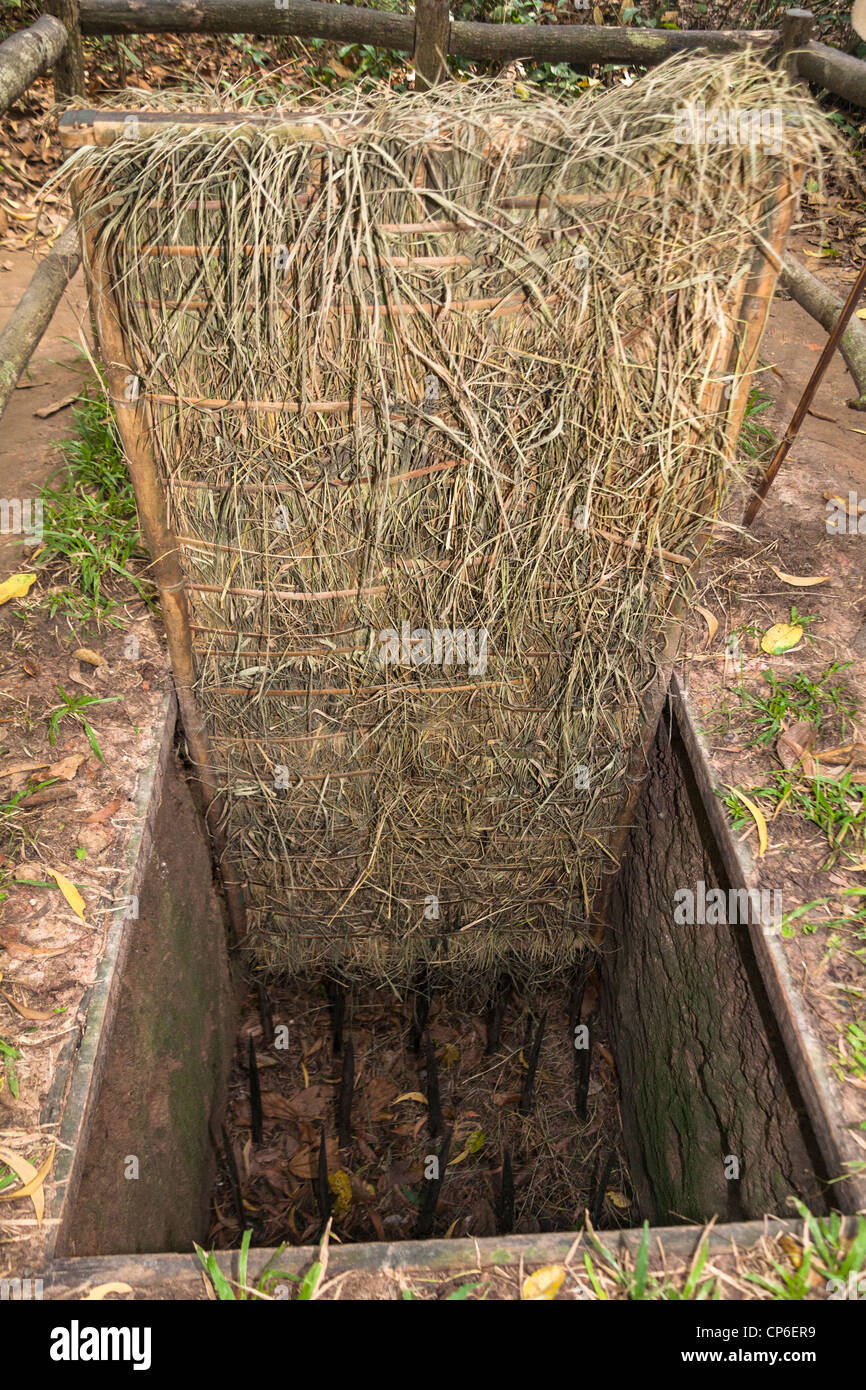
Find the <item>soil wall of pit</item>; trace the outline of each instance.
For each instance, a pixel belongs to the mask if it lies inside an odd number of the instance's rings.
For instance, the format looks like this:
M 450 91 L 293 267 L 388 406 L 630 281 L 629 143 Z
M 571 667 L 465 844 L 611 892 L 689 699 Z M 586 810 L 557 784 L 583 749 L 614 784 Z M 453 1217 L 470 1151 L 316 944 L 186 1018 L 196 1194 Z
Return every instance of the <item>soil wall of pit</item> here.
M 153 848 L 146 872 L 122 983 L 120 1005 L 109 1042 L 108 1055 L 79 1192 L 58 1244 L 58 1254 L 77 1255 L 186 1251 L 206 1234 L 216 1162 L 210 1132 L 221 1120 L 236 1028 L 235 992 L 229 968 L 223 910 L 214 886 L 210 847 L 179 762 L 173 757 L 162 780 L 160 802 L 154 822 Z
M 680 925 L 673 922 L 678 890 L 728 888 L 675 720 L 666 713 L 658 731 L 645 784 L 612 897 L 609 932 L 603 947 L 603 1002 L 620 1078 L 623 1127 L 632 1176 L 643 1216 L 659 1226 L 717 1216 L 722 1223 L 758 1218 L 768 1213 L 791 1216 L 787 1198 L 796 1193 L 817 1213 L 827 1208 L 821 1160 L 793 1078 L 752 951 L 748 925 Z

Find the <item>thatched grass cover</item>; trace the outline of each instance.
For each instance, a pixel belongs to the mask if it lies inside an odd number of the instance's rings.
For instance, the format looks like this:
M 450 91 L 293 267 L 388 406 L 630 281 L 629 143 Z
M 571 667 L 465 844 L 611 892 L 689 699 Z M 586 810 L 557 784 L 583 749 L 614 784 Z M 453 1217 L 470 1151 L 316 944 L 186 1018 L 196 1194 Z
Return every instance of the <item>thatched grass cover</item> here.
M 668 620 L 689 585 L 690 565 L 733 472 L 725 433 L 736 316 L 762 216 L 825 158 L 831 139 L 810 99 L 755 61 L 687 58 L 593 99 L 562 105 L 491 84 L 451 84 L 424 98 L 387 96 L 340 107 L 298 139 L 273 126 L 138 132 L 73 157 L 72 172 L 89 175 L 81 213 L 97 225 L 96 253 L 105 258 L 154 444 L 185 569 L 199 688 L 224 797 L 229 850 L 242 868 L 256 957 L 275 972 L 311 968 L 403 986 L 425 962 L 464 979 L 500 969 L 540 979 L 572 962 L 610 855 L 628 753 L 639 731 L 641 698 L 657 672 Z M 770 112 L 764 123 L 725 124 L 726 138 L 689 138 L 684 104 L 698 111 Z

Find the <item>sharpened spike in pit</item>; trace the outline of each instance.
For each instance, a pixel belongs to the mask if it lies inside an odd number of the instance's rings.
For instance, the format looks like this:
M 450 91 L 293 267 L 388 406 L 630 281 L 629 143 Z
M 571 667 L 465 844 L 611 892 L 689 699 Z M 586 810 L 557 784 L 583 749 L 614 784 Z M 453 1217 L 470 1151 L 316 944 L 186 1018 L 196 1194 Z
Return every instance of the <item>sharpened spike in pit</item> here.
M 486 1053 L 490 1055 L 498 1048 L 503 1021 L 513 992 L 513 982 L 510 976 L 502 974 L 497 981 L 490 1007 L 488 1018 Z
M 224 1124 L 221 1127 L 223 1152 L 239 1228 L 243 1232 L 246 1228 L 246 1220 L 241 1190 L 240 1179 L 233 1147 Z
M 575 1109 L 577 1118 L 583 1123 L 587 1120 L 588 1094 L 591 1073 L 592 1053 L 592 1030 L 591 1025 L 587 1023 L 587 1048 L 575 1049 Z
M 428 1105 L 427 1115 L 428 1129 L 431 1138 L 437 1138 L 443 1131 L 443 1121 L 437 1063 L 434 1044 L 428 1030 L 425 1043 L 426 1077 L 426 1089 Z
M 437 1157 L 436 1177 L 427 1178 L 420 1205 L 418 1221 L 414 1233 L 414 1239 L 425 1239 L 431 1235 L 437 1206 L 450 1154 L 453 1128 L 449 1127 L 444 1136 Z
M 540 1020 L 530 1054 L 527 1073 L 520 1101 L 519 1112 L 522 1116 L 526 1116 L 529 1112 L 547 1017 L 547 1011 L 545 1011 Z
M 331 1196 L 328 1178 L 328 1168 L 326 1139 L 324 1122 L 320 1122 L 320 1141 L 318 1157 L 316 1191 L 317 1204 L 323 1228 L 326 1226 L 331 1212 Z
M 416 1055 L 420 1053 L 421 1045 L 429 1014 L 432 997 L 432 989 L 428 973 L 425 969 L 420 972 L 412 992 L 412 1015 L 410 1029 L 410 1045 L 412 1052 Z
M 256 987 L 260 1020 L 262 1028 L 263 1042 L 266 1047 L 272 1046 L 274 1039 L 274 1024 L 270 996 L 263 983 L 257 979 Z
M 351 1121 L 354 1085 L 354 1046 L 351 1034 L 346 1041 L 344 1050 L 338 1102 L 338 1142 L 341 1149 L 347 1148 L 351 1145 L 352 1131 Z
M 510 1150 L 505 1150 L 503 1155 L 502 1172 L 496 1210 L 497 1228 L 497 1234 L 504 1235 L 511 1233 L 514 1226 L 514 1214 L 515 1200 L 513 1171 Z
M 250 1034 L 248 1041 L 249 1087 L 252 1138 L 254 1143 L 258 1144 L 262 1143 L 263 1133 L 263 1117 L 261 1095 L 257 1061 L 253 1036 Z
M 594 1228 L 598 1229 L 602 1213 L 608 1184 L 615 1161 L 615 1153 L 612 1149 L 608 1154 L 602 1169 L 601 1177 L 595 1189 L 592 1199 L 591 1221 Z
M 333 980 L 325 980 L 325 987 L 329 1002 L 331 1012 L 332 1028 L 332 1050 L 334 1056 L 339 1055 L 342 1047 L 343 1032 L 346 1008 L 346 991 L 343 986 Z

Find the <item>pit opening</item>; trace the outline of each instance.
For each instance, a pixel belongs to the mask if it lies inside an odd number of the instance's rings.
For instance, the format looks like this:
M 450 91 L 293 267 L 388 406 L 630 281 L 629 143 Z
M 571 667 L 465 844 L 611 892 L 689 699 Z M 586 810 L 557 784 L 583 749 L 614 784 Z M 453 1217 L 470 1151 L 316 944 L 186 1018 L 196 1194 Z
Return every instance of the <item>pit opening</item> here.
M 761 1218 L 789 1214 L 788 1197 L 800 1197 L 816 1214 L 828 1210 L 827 1174 L 757 967 L 746 926 L 673 923 L 675 892 L 702 884 L 728 890 L 725 874 L 671 706 L 659 726 L 611 900 L 608 929 L 593 959 L 581 958 L 574 973 L 528 995 L 516 983 L 492 998 L 459 998 L 419 980 L 412 999 L 383 991 L 356 991 L 341 998 L 318 980 L 268 987 L 275 1040 L 265 1042 L 257 990 L 232 959 L 204 827 L 179 758 L 167 772 L 156 816 L 150 870 L 132 940 L 80 1182 L 57 1239 L 58 1256 L 189 1251 L 194 1240 L 209 1248 L 236 1248 L 240 1239 L 237 1182 L 255 1246 L 311 1244 L 319 1236 L 326 1201 L 342 1243 L 579 1230 L 587 1213 L 597 1229 Z M 253 1141 L 250 1090 L 250 1038 L 253 1043 L 263 1116 L 261 1141 Z M 349 1039 L 354 1051 L 351 1115 L 340 1098 Z M 432 1211 L 433 1159 L 444 1173 Z M 533 1085 L 527 1083 L 542 1020 L 544 1024 Z M 349 1123 L 352 1138 L 341 1149 L 339 1129 Z M 442 1122 L 434 1117 L 436 1082 Z

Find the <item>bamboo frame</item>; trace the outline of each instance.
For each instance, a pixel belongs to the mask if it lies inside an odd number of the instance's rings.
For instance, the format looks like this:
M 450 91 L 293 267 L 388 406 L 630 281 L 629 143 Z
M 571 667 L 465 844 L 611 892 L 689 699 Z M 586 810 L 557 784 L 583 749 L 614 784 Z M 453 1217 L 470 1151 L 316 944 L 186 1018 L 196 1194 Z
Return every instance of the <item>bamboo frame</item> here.
M 297 402 L 184 399 L 165 393 L 146 393 L 136 403 L 124 400 L 123 386 L 131 356 L 124 340 L 104 266 L 97 258 L 93 229 L 84 229 L 90 289 L 96 315 L 99 343 L 118 410 L 118 421 L 164 612 L 172 665 L 190 750 L 207 800 L 208 823 L 220 863 L 227 866 L 225 837 L 221 828 L 221 792 L 213 774 L 212 747 L 194 692 L 196 644 L 192 633 L 212 630 L 191 623 L 185 591 L 307 602 L 385 592 L 385 586 L 324 592 L 269 591 L 185 582 L 180 559 L 182 540 L 170 531 L 149 431 L 151 406 L 163 404 L 210 410 L 244 410 L 330 414 L 377 409 L 375 402 L 325 401 Z M 722 333 L 716 342 L 701 403 L 709 413 L 720 410 L 725 375 L 752 371 L 777 275 L 772 257 L 758 247 L 750 276 L 733 287 Z M 684 622 L 678 613 L 668 624 L 660 674 L 645 702 L 640 735 L 625 775 L 626 791 L 616 819 L 609 855 L 614 863 L 622 851 L 645 776 L 649 752 L 667 696 Z M 780 252 L 791 221 L 795 190 L 784 186 L 767 196 L 765 217 L 768 246 Z M 475 222 L 431 221 L 382 225 L 381 230 L 401 234 L 479 231 Z M 502 310 L 510 298 L 459 301 L 431 308 L 430 313 L 498 308 L 498 312 L 522 312 L 534 302 L 524 296 L 515 308 Z M 308 688 L 260 689 L 254 685 L 214 687 L 214 693 L 264 699 L 308 696 Z M 227 899 L 238 939 L 245 933 L 246 911 L 241 894 L 242 880 L 224 876 Z M 749 393 L 742 389 L 730 404 L 725 425 L 726 451 L 734 451 Z M 383 686 L 321 688 L 320 694 L 390 696 L 420 689 L 396 684 Z M 484 681 L 448 686 L 419 687 L 431 696 L 495 686 L 520 689 L 526 682 Z M 613 879 L 611 875 L 597 893 L 592 912 L 599 940 L 604 930 Z M 671 293 L 648 320 L 622 337 L 619 350 L 652 327 L 677 299 Z M 122 133 L 101 120 L 92 124 L 91 137 L 99 145 Z M 170 247 L 155 245 L 147 253 L 183 256 L 208 251 L 205 247 Z M 404 475 L 417 476 L 470 462 L 450 459 Z M 612 545 L 639 549 L 634 539 L 599 530 Z M 418 261 L 431 265 L 462 264 L 466 257 L 418 257 Z M 418 306 L 370 306 L 370 312 L 419 312 Z M 309 138 L 309 126 L 283 126 L 287 138 Z M 690 558 L 659 548 L 660 559 L 694 565 Z M 178 486 L 216 490 L 206 483 L 180 482 Z M 354 730 L 326 731 L 333 737 L 352 737 Z M 415 264 L 415 257 L 393 257 L 395 264 Z M 517 206 L 534 206 L 534 199 L 507 200 Z M 241 489 L 254 495 L 263 489 L 246 483 Z M 327 735 L 316 731 L 302 737 L 314 740 Z M 224 131 L 225 122 L 214 122 L 214 131 Z M 200 307 L 194 300 L 176 307 Z M 204 129 L 207 118 L 197 117 Z
M 211 764 L 211 750 L 207 730 L 194 693 L 195 672 L 184 577 L 179 557 L 179 547 L 167 523 L 166 508 L 151 439 L 146 400 L 128 401 L 124 394 L 125 379 L 132 374 L 131 355 L 125 340 L 103 258 L 99 254 L 94 226 L 78 222 L 85 250 L 84 263 L 97 338 L 116 412 L 117 422 L 144 536 L 152 558 L 151 569 L 159 597 L 180 713 L 189 750 L 205 798 L 207 823 L 212 838 L 233 931 L 238 941 L 246 935 L 246 912 L 239 881 L 228 858 L 221 820 L 222 800 L 219 789 L 207 769 Z M 83 186 L 79 181 L 72 194 L 77 211 Z

